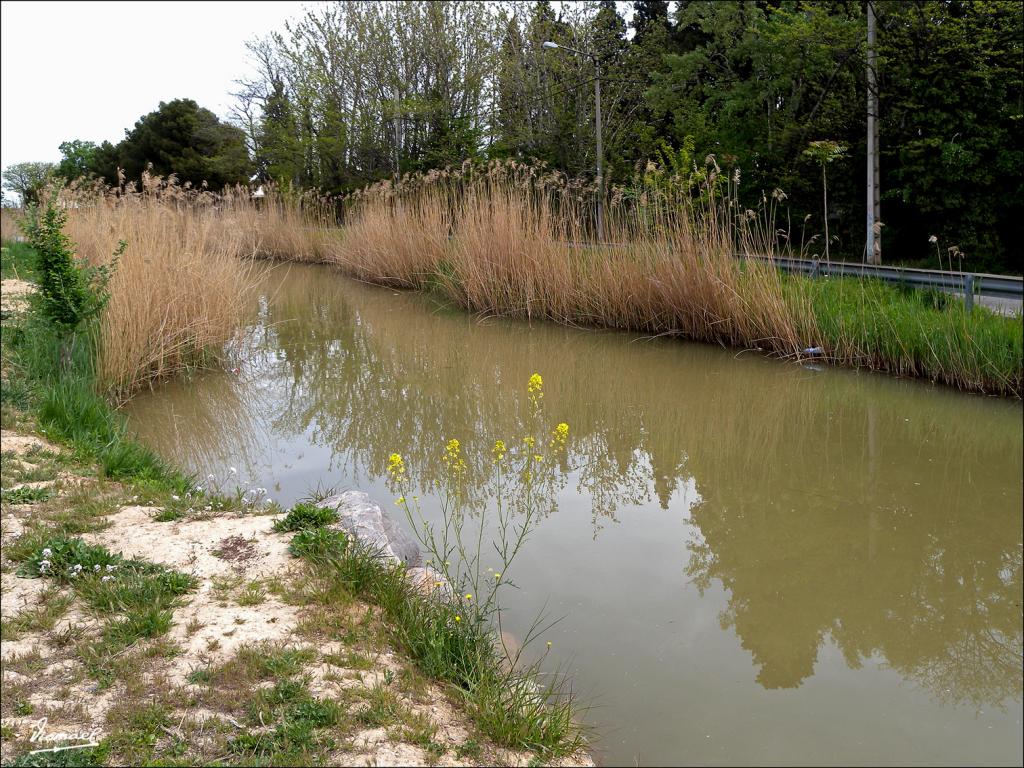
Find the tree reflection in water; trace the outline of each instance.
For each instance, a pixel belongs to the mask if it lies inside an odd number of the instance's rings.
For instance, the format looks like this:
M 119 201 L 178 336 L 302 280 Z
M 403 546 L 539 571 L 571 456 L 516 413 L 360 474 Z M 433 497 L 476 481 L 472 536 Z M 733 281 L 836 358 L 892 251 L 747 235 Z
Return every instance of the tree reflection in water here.
M 688 510 L 695 535 L 687 574 L 702 591 L 718 581 L 729 591 L 721 626 L 734 630 L 759 668 L 758 681 L 766 688 L 793 688 L 812 675 L 822 642 L 831 637 L 851 668 L 877 658 L 944 701 L 992 706 L 1022 696 L 1022 433 L 1020 404 L 962 396 L 916 383 L 839 371 L 822 376 L 790 364 L 754 358 L 739 361 L 715 348 L 664 341 L 631 342 L 622 335 L 472 318 L 418 296 L 359 286 L 318 268 L 293 268 L 288 275 L 272 274 L 249 338 L 251 353 L 243 381 L 213 386 L 188 417 L 210 426 L 195 430 L 185 453 L 207 459 L 253 452 L 252 440 L 307 435 L 355 485 L 383 477 L 389 453 L 398 452 L 414 467 L 424 495 L 442 475 L 443 440 L 457 436 L 466 448 L 469 498 L 478 506 L 488 503 L 484 479 L 493 440 L 514 438 L 526 414 L 522 386 L 534 369 L 544 374 L 546 412 L 571 424 L 570 450 L 559 477 L 591 502 L 594 537 L 608 524 L 636 525 L 622 511 L 654 499 L 668 511 L 679 488 L 692 481 L 701 499 Z M 561 485 L 549 489 L 552 515 Z M 158 443 L 166 426 L 147 430 Z

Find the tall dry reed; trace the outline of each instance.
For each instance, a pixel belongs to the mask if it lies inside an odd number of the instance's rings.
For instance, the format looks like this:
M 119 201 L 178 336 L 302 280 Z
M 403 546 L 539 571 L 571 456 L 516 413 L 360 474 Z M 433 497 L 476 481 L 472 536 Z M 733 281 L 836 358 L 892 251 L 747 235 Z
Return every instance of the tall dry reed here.
M 739 176 L 723 178 L 711 158 L 688 178 L 648 179 L 629 190 L 616 190 L 607 200 L 605 231 L 596 234 L 592 187 L 538 167 L 506 162 L 436 171 L 372 185 L 344 200 L 344 227 L 337 227 L 336 200 L 270 186 L 258 201 L 243 187 L 217 194 L 183 188 L 172 180 L 145 177 L 142 186 L 72 188 L 61 193 L 70 212 L 69 235 L 93 264 L 107 260 L 121 238 L 129 245 L 112 282 L 112 300 L 104 317 L 98 380 L 118 399 L 147 381 L 167 376 L 195 364 L 233 335 L 253 289 L 252 258 L 264 257 L 334 264 L 357 279 L 391 286 L 439 290 L 470 311 L 676 336 L 795 357 L 810 355 L 827 361 L 928 378 L 965 389 L 1021 396 L 1024 353 L 1020 321 L 965 310 L 956 302 L 938 309 L 923 305 L 918 297 L 867 281 L 811 280 L 783 275 L 770 260 L 737 259 L 734 254 L 791 255 L 788 233 L 777 228 L 782 192 L 763 197 L 757 212 L 740 208 L 735 188 Z
M 122 401 L 147 382 L 166 378 L 209 360 L 237 330 L 252 299 L 256 281 L 252 260 L 259 255 L 287 255 L 291 258 L 321 259 L 326 221 L 308 220 L 297 200 L 283 205 L 276 194 L 258 204 L 244 188 L 218 195 L 181 186 L 175 180 L 146 176 L 138 189 L 129 184 L 110 189 L 101 185 L 74 187 L 60 191 L 60 200 L 68 212 L 67 234 L 77 246 L 78 255 L 93 264 L 108 263 L 120 239 L 128 243 L 110 282 L 110 301 L 102 316 L 96 369 L 97 382 L 114 401 Z
M 810 356 L 832 362 L 924 377 L 965 389 L 1020 396 L 1022 389 L 1022 336 L 1020 322 L 978 310 L 969 313 L 955 300 L 933 308 L 916 295 L 865 280 L 811 280 L 783 275 L 770 259 L 737 259 L 735 255 L 792 255 L 789 233 L 778 228 L 783 192 L 763 195 L 757 211 L 741 208 L 736 190 L 738 175 L 725 178 L 710 155 L 705 169 L 695 169 L 689 178 L 648 179 L 628 190 L 616 190 L 607 201 L 604 231 L 597 236 L 593 213 L 594 190 L 538 167 L 498 161 L 482 169 L 468 166 L 377 184 L 348 197 L 344 234 L 326 258 L 363 281 L 417 288 L 429 283 L 466 308 L 483 314 L 546 318 L 569 324 L 617 328 L 763 350 L 785 357 Z M 815 241 L 801 238 L 799 256 Z
M 595 244 L 591 191 L 556 174 L 512 163 L 495 163 L 483 170 L 462 169 L 406 181 L 404 188 L 384 182 L 350 198 L 345 234 L 332 261 L 365 281 L 413 287 L 435 280 L 452 299 L 473 312 L 549 319 L 564 323 L 630 329 L 655 334 L 670 334 L 734 345 L 758 346 L 783 354 L 797 353 L 814 323 L 795 315 L 783 294 L 780 275 L 770 266 L 734 259 L 734 234 L 712 211 L 689 208 L 681 216 L 669 207 L 684 204 L 681 198 L 658 204 L 610 205 L 604 236 Z
M 20 223 L 23 217 L 23 210 L 16 208 L 2 207 L 0 210 L 0 241 L 5 242 L 18 239 L 22 235 L 20 227 Z

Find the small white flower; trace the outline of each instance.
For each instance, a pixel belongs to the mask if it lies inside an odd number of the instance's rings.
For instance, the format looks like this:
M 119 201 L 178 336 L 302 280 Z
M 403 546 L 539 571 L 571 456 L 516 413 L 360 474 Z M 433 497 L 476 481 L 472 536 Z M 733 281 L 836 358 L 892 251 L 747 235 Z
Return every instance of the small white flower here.
M 43 548 L 42 553 L 43 557 L 46 558 L 50 557 L 52 554 L 52 550 L 49 548 Z
M 173 493 L 171 497 L 173 501 L 179 501 L 180 499 L 181 498 L 177 495 L 173 495 Z
M 112 580 L 113 578 L 112 576 L 108 575 L 104 575 L 101 579 L 102 582 L 106 582 Z
M 95 572 L 99 572 L 101 570 L 101 566 L 99 564 L 95 564 L 93 567 L 93 571 Z
M 84 567 L 80 564 L 76 564 L 74 567 L 74 570 L 76 573 L 81 571 Z
M 268 505 L 273 503 L 272 499 L 268 497 L 268 498 L 265 499 L 265 503 L 268 504 Z
M 111 564 L 107 564 L 109 565 L 106 565 L 106 570 L 108 573 L 112 572 L 116 570 L 116 566 Z

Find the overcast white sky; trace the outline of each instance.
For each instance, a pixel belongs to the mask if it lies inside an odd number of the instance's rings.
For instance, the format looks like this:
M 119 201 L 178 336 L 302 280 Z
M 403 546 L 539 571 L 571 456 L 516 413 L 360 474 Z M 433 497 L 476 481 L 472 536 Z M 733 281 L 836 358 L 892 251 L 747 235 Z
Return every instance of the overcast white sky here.
M 306 3 L 296 2 L 34 2 L 6 0 L 0 4 L 0 167 L 23 161 L 59 161 L 59 143 L 69 139 L 118 142 L 139 117 L 157 108 L 159 102 L 188 97 L 222 117 L 227 117 L 234 81 L 250 72 L 244 42 L 282 28 L 284 20 L 302 15 Z

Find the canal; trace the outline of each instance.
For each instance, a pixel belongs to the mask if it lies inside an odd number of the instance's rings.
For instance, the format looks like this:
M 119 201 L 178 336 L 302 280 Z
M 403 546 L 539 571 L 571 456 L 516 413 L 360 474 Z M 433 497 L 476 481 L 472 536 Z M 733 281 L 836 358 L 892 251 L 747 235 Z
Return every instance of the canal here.
M 522 635 L 539 614 L 558 620 L 532 647 L 547 671 L 566 671 L 596 733 L 595 755 L 608 764 L 1021 764 L 1023 431 L 1021 403 L 962 394 L 916 381 L 794 363 L 674 340 L 469 316 L 423 295 L 361 285 L 320 266 L 277 266 L 268 271 L 230 370 L 199 375 L 139 396 L 127 407 L 131 429 L 163 455 L 198 474 L 225 478 L 233 465 L 244 484 L 264 486 L 286 506 L 318 488 L 364 489 L 399 516 L 386 471 L 389 453 L 402 453 L 428 518 L 440 515 L 432 484 L 442 476 L 445 441 L 457 437 L 466 451 L 468 496 L 479 511 L 494 507 L 490 449 L 496 439 L 521 440 L 528 378 L 536 371 L 544 377 L 543 419 L 570 424 L 569 452 L 550 473 L 536 527 L 509 575 L 517 587 L 504 592 L 503 628 Z

